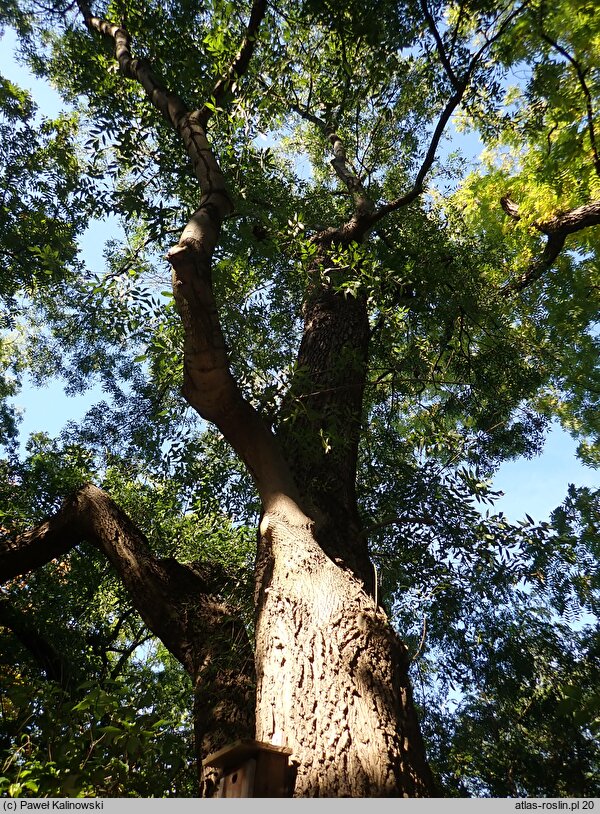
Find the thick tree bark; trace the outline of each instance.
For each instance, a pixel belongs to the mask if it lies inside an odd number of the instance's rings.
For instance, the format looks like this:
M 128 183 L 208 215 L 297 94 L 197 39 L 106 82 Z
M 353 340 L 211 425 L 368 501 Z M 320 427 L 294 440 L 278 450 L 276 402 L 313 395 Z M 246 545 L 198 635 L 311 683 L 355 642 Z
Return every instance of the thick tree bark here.
M 361 427 L 362 405 L 366 373 L 369 326 L 364 296 L 349 297 L 336 293 L 329 287 L 318 287 L 304 307 L 304 332 L 298 355 L 296 375 L 286 398 L 277 435 L 296 482 L 302 485 L 302 497 L 316 523 L 315 533 L 324 552 L 339 565 L 350 569 L 364 584 L 369 592 L 373 592 L 373 572 L 359 518 L 355 486 L 358 445 Z
M 323 552 L 310 530 L 265 517 L 261 527 L 261 556 L 258 563 L 256 645 L 257 683 L 257 739 L 291 747 L 296 771 L 294 795 L 300 797 L 344 797 L 426 796 L 434 793 L 433 779 L 427 764 L 412 699 L 405 648 L 391 628 L 388 620 L 352 573 L 337 567 Z

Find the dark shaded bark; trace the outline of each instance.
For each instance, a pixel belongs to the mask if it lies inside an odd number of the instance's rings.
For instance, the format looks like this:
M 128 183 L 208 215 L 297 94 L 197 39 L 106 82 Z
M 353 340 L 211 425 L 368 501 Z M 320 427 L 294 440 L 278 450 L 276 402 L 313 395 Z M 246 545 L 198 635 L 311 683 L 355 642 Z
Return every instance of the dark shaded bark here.
M 365 293 L 360 289 L 354 296 L 343 292 L 343 284 L 348 281 L 347 271 L 339 266 L 333 255 L 364 241 L 369 233 L 374 206 L 360 178 L 348 162 L 344 143 L 331 125 L 319 117 L 295 107 L 297 112 L 317 127 L 329 142 L 333 156 L 331 164 L 339 180 L 345 185 L 354 202 L 354 210 L 349 220 L 338 228 L 325 229 L 311 240 L 318 250 L 309 270 L 310 281 L 303 308 L 304 328 L 296 363 L 296 371 L 282 408 L 277 436 L 296 482 L 301 488 L 302 502 L 315 522 L 314 533 L 323 551 L 340 567 L 350 569 L 370 594 L 374 592 L 373 570 L 359 516 L 355 486 L 358 451 L 362 420 L 364 390 L 367 373 L 370 331 Z
M 297 483 L 302 485 L 302 497 L 316 523 L 315 533 L 325 553 L 339 565 L 350 568 L 371 593 L 373 589 L 373 572 L 359 518 L 355 487 L 358 444 L 361 430 L 362 404 L 366 376 L 369 327 L 364 296 L 354 297 L 336 293 L 330 288 L 319 288 L 309 299 L 304 308 L 305 327 L 298 355 L 297 372 L 285 402 L 277 435 Z
M 0 548 L 0 581 L 4 582 L 40 566 L 44 555 L 49 562 L 57 552 L 65 553 L 65 539 L 69 540 L 72 547 L 84 541 L 95 545 L 113 565 L 143 621 L 182 664 L 192 679 L 195 696 L 195 731 L 198 765 L 204 756 L 233 739 L 252 736 L 254 729 L 253 709 L 254 693 L 253 655 L 244 625 L 215 592 L 221 573 L 210 565 L 184 565 L 172 558 L 160 559 L 153 556 L 146 538 L 103 490 L 87 484 L 64 503 L 57 515 L 26 534 L 3 542 Z
M 76 683 L 73 672 L 72 667 L 64 657 L 38 629 L 23 611 L 17 608 L 6 596 L 0 599 L 0 627 L 4 627 L 10 630 L 19 642 L 28 652 L 47 679 L 60 685 L 63 689 L 67 690 Z

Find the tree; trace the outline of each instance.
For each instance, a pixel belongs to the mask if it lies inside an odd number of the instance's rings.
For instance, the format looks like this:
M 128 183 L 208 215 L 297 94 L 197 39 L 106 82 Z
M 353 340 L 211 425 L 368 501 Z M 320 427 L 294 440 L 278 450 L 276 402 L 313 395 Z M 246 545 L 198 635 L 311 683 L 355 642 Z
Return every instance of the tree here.
M 597 246 L 600 217 L 596 106 L 598 26 L 591 7 L 564 2 L 550 10 L 542 3 L 359 3 L 247 4 L 134 3 L 118 1 L 93 9 L 86 4 L 9 7 L 5 19 L 19 28 L 31 65 L 54 81 L 74 107 L 66 118 L 36 133 L 26 97 L 5 84 L 4 102 L 18 126 L 21 160 L 6 157 L 11 183 L 5 204 L 7 304 L 38 315 L 51 330 L 29 331 L 26 352 L 31 370 L 62 373 L 75 389 L 96 369 L 112 399 L 67 433 L 60 449 L 34 439 L 27 464 L 7 460 L 6 514 L 0 573 L 10 589 L 2 624 L 26 647 L 45 674 L 69 686 L 68 671 L 18 612 L 37 575 L 14 582 L 86 543 L 89 556 L 108 559 L 141 619 L 190 674 L 194 691 L 194 734 L 198 758 L 240 736 L 289 745 L 293 752 L 295 796 L 420 796 L 441 793 L 426 758 L 409 678 L 410 654 L 395 629 L 416 590 L 447 585 L 435 640 L 455 659 L 457 642 L 443 629 L 443 616 L 473 620 L 477 604 L 509 601 L 521 579 L 530 592 L 557 567 L 569 568 L 570 583 L 556 587 L 559 605 L 577 584 L 576 608 L 596 609 L 597 573 L 584 580 L 570 553 L 581 545 L 592 563 L 597 539 L 530 523 L 514 529 L 500 516 L 481 516 L 475 502 L 490 499 L 486 478 L 502 460 L 539 449 L 548 419 L 557 416 L 580 436 L 586 461 L 597 457 Z M 211 532 L 202 558 L 188 549 L 185 564 L 142 534 L 144 513 L 152 526 L 166 505 L 172 513 L 171 541 L 197 517 L 235 520 L 226 527 L 234 552 L 223 568 Z M 128 245 L 109 247 L 107 275 L 91 279 L 72 250 L 82 221 L 116 213 L 122 218 Z M 478 130 L 487 147 L 486 165 L 466 177 L 457 159 L 439 160 L 445 134 L 455 116 Z M 166 256 L 172 271 L 172 297 L 152 275 L 175 233 Z M 238 525 L 258 521 L 255 562 L 250 569 L 246 537 Z M 24 200 L 34 223 L 49 222 L 37 234 L 18 221 Z M 35 139 L 48 142 L 49 169 L 44 171 Z M 245 613 L 249 569 L 252 573 L 254 614 Z M 201 771 L 202 794 L 214 793 L 214 776 Z M 153 509 L 131 497 L 131 490 L 152 493 Z M 526 73 L 518 88 L 508 86 L 516 65 Z M 516 635 L 515 606 L 502 627 Z M 132 520 L 114 500 L 131 500 Z

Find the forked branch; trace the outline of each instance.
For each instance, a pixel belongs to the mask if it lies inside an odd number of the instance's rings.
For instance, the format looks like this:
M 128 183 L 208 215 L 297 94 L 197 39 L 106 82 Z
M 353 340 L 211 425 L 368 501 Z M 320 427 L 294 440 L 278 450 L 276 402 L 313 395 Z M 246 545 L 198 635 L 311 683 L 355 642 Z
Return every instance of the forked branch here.
M 179 242 L 166 255 L 173 269 L 173 289 L 175 301 L 184 327 L 184 373 L 183 394 L 199 415 L 217 426 L 248 468 L 256 483 L 265 511 L 278 511 L 285 507 L 302 525 L 307 519 L 298 508 L 299 498 L 290 471 L 268 426 L 243 396 L 232 374 L 212 287 L 212 261 L 223 221 L 234 209 L 221 168 L 206 136 L 207 108 L 190 112 L 180 97 L 171 91 L 156 77 L 147 61 L 134 59 L 131 53 L 129 34 L 125 29 L 92 15 L 87 1 L 78 0 L 78 5 L 88 28 L 112 39 L 121 72 L 141 84 L 153 105 L 166 117 L 183 141 L 201 188 L 202 195 L 198 208 L 182 232 Z M 255 0 L 244 41 L 226 76 L 216 84 L 213 93 L 222 101 L 234 76 L 239 77 L 247 70 L 266 7 L 266 0 Z
M 453 87 L 458 91 L 460 87 L 460 82 L 452 66 L 447 52 L 433 16 L 430 11 L 426 0 L 421 0 L 420 5 L 430 30 L 434 39 L 440 60 Z
M 590 227 L 600 225 L 600 201 L 594 201 L 556 215 L 549 219 L 534 224 L 535 228 L 547 236 L 546 243 L 540 256 L 518 277 L 505 283 L 500 290 L 505 295 L 520 292 L 539 279 L 549 270 L 562 250 L 568 236 Z M 507 195 L 501 199 L 502 208 L 514 221 L 522 219 L 517 204 Z
M 413 202 L 423 193 L 425 180 L 435 161 L 440 142 L 451 117 L 461 102 L 484 56 L 489 50 L 503 35 L 512 22 L 527 8 L 530 0 L 526 1 L 500 19 L 504 12 L 498 15 L 496 31 L 486 39 L 482 46 L 473 54 L 465 71 L 460 77 L 456 75 L 451 66 L 433 19 L 423 1 L 423 6 L 429 26 L 432 31 L 441 60 L 454 88 L 454 92 L 447 101 L 439 117 L 431 137 L 429 145 L 411 188 L 394 200 L 379 207 L 370 217 L 373 225 L 389 214 Z
M 355 205 L 353 221 L 356 225 L 362 224 L 371 217 L 374 210 L 374 205 L 367 192 L 360 177 L 355 171 L 348 160 L 344 143 L 340 135 L 326 121 L 309 110 L 296 103 L 291 105 L 291 109 L 303 119 L 312 123 L 318 128 L 331 145 L 333 156 L 330 163 L 337 176 L 353 197 Z

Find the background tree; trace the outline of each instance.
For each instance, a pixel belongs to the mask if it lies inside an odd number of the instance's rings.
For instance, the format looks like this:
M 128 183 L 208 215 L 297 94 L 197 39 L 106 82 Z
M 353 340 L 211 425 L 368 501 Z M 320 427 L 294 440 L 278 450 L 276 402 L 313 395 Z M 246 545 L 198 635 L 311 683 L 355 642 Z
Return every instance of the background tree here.
M 591 629 L 574 636 L 563 622 L 597 610 L 597 494 L 574 492 L 551 524 L 515 526 L 478 508 L 492 499 L 487 479 L 502 460 L 539 451 L 550 419 L 558 418 L 581 438 L 581 453 L 590 464 L 597 458 L 598 147 L 596 137 L 598 25 L 591 6 L 465 3 L 247 4 L 119 3 L 7 7 L 4 18 L 19 30 L 29 64 L 55 83 L 71 106 L 64 118 L 37 123 L 28 95 L 4 82 L 2 101 L 15 146 L 5 156 L 6 189 L 2 218 L 8 332 L 3 336 L 4 396 L 14 392 L 24 368 L 35 376 L 62 375 L 75 392 L 97 375 L 108 397 L 55 441 L 33 437 L 24 461 L 9 444 L 5 468 L 2 625 L 10 643 L 28 651 L 27 669 L 45 675 L 64 695 L 64 726 L 90 737 L 90 750 L 61 754 L 44 716 L 50 697 L 43 690 L 35 713 L 22 697 L 23 677 L 5 668 L 14 699 L 5 713 L 9 793 L 190 793 L 190 779 L 178 780 L 177 760 L 185 764 L 185 693 L 168 657 L 161 669 L 139 659 L 147 628 L 160 639 L 190 677 L 197 758 L 239 736 L 291 746 L 296 796 L 472 794 L 593 794 L 598 785 L 596 693 L 597 634 Z M 90 275 L 76 255 L 77 233 L 109 215 L 120 217 L 125 239 L 107 245 L 105 275 Z M 483 163 L 468 175 L 460 158 L 439 156 L 454 116 L 478 130 L 487 147 Z M 427 763 L 408 677 L 413 660 L 434 773 Z M 164 782 L 138 767 L 144 742 L 161 752 Z M 63 646 L 44 627 L 59 616 L 70 635 Z M 155 703 L 129 700 L 138 681 Z M 461 701 L 453 715 L 441 712 L 452 693 Z M 165 290 L 165 254 L 172 271 L 172 294 Z M 213 793 L 213 777 L 201 775 L 202 793 Z M 160 692 L 153 677 L 158 668 L 169 680 Z M 14 436 L 14 419 L 6 407 L 3 422 Z M 509 749 L 505 739 L 516 730 L 523 734 Z M 49 597 L 37 610 L 31 597 Z

